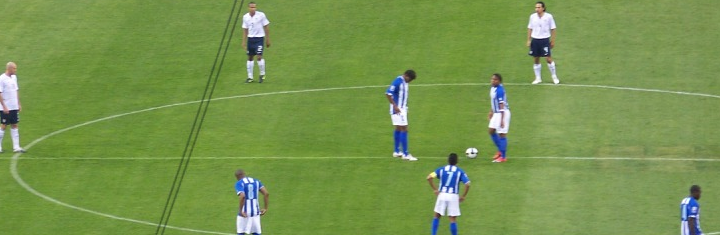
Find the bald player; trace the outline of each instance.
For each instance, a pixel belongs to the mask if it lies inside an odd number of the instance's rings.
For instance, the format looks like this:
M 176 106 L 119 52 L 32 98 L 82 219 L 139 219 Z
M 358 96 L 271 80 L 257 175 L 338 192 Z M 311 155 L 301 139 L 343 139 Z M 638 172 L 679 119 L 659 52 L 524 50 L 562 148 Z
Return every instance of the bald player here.
M 14 62 L 8 62 L 6 65 L 6 71 L 0 77 L 0 96 L 2 97 L 0 100 L 0 105 L 2 105 L 2 111 L 0 114 L 1 123 L 0 128 L 0 153 L 3 153 L 1 144 L 5 135 L 5 131 L 8 124 L 11 125 L 11 135 L 13 146 L 13 152 L 18 153 L 25 153 L 24 149 L 20 147 L 18 124 L 19 122 L 19 113 L 21 110 L 21 105 L 19 95 L 19 89 L 16 76 L 17 66 Z

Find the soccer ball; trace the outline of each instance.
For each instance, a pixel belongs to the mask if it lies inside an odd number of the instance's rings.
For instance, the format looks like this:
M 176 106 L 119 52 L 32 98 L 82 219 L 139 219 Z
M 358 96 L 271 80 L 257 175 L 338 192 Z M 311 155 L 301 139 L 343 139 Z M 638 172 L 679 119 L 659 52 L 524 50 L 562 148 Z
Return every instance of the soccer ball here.
M 478 150 L 478 149 L 471 147 L 466 150 L 466 152 L 465 152 L 467 157 L 472 159 L 476 158 L 479 151 Z

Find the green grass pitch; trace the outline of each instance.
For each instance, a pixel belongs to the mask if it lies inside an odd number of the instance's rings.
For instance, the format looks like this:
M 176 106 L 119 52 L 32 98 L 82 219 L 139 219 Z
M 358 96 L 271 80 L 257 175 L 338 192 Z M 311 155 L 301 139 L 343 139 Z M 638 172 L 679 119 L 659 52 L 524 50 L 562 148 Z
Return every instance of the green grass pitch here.
M 479 159 L 459 161 L 474 183 L 466 202 L 461 203 L 460 234 L 678 234 L 679 204 L 691 184 L 703 185 L 702 224 L 705 234 L 720 234 L 720 90 L 717 40 L 720 36 L 720 17 L 715 0 L 686 1 L 547 1 L 548 11 L 554 14 L 559 29 L 554 56 L 563 85 L 529 85 L 533 78 L 531 61 L 524 46 L 528 16 L 532 13 L 534 1 L 489 1 L 343 0 L 295 1 L 256 1 L 271 21 L 272 47 L 266 50 L 268 81 L 263 84 L 245 84 L 245 57 L 240 47 L 240 30 L 236 31 L 214 97 L 234 97 L 212 101 L 170 221 L 166 234 L 234 234 L 237 203 L 233 190 L 235 168 L 242 168 L 265 183 L 271 195 L 269 212 L 263 219 L 264 234 L 429 234 L 434 197 L 423 177 L 445 162 L 445 155 L 472 147 L 480 149 Z M 198 105 L 193 103 L 128 114 L 150 108 L 200 100 L 233 1 L 143 0 L 79 0 L 73 1 L 5 0 L 1 10 L 0 62 L 17 61 L 22 104 L 21 140 L 29 151 L 13 161 L 9 138 L 2 143 L 6 152 L 0 155 L 0 234 L 154 234 Z M 410 85 L 410 149 L 421 160 L 411 163 L 391 158 L 392 132 L 384 91 L 392 79 L 408 68 L 416 69 L 419 78 Z M 503 73 L 513 114 L 509 140 L 509 162 L 498 165 L 489 162 L 494 150 L 486 131 L 489 77 L 493 72 Z M 12 176 L 12 168 L 30 188 L 49 198 L 41 198 L 25 188 Z M 439 232 L 449 235 L 447 219 L 443 218 Z M 546 83 L 550 76 L 545 65 L 542 70 Z M 122 114 L 126 115 L 91 123 L 99 119 Z

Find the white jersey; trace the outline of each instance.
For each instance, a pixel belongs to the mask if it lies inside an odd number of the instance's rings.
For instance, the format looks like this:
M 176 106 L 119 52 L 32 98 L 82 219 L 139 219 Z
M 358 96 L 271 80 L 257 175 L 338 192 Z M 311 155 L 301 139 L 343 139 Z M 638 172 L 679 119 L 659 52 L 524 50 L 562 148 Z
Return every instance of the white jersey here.
M 529 20 L 528 29 L 532 29 L 531 37 L 535 39 L 540 39 L 551 38 L 551 29 L 556 29 L 556 25 L 553 16 L 549 13 L 545 12 L 541 18 L 537 13 L 531 15 Z
M 266 37 L 263 27 L 269 25 L 270 23 L 266 16 L 263 12 L 256 11 L 254 16 L 250 16 L 250 13 L 246 13 L 243 17 L 242 28 L 244 29 L 248 29 L 248 37 Z
M 0 76 L 0 94 L 2 95 L 3 101 L 9 110 L 19 110 L 19 106 L 18 93 L 19 88 L 17 83 L 17 79 L 16 75 L 7 76 L 5 73 Z

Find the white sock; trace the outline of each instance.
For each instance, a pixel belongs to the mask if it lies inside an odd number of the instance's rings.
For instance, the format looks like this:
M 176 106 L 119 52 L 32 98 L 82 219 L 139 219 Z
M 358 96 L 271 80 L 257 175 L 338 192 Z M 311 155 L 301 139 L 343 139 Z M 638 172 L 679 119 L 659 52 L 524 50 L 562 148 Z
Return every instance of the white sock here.
M 248 78 L 253 78 L 254 62 L 255 61 L 247 61 L 247 68 Z
M 265 63 L 264 59 L 262 59 L 258 61 L 259 71 L 260 69 L 260 75 L 265 75 Z
M 19 131 L 16 127 L 16 129 L 11 129 L 11 134 L 13 145 L 13 149 L 15 150 L 20 149 L 19 136 Z
M 536 79 L 541 79 L 541 71 L 542 65 L 540 64 L 534 64 L 534 66 L 533 66 Z
M 550 63 L 549 62 L 548 67 L 554 79 L 555 78 L 557 77 L 556 73 L 556 69 L 554 61 L 552 62 L 554 63 Z
M 4 130 L 0 130 L 0 144 L 1 145 L 2 141 L 4 137 L 5 132 Z M 1 146 L 0 146 L 0 151 L 2 149 Z

